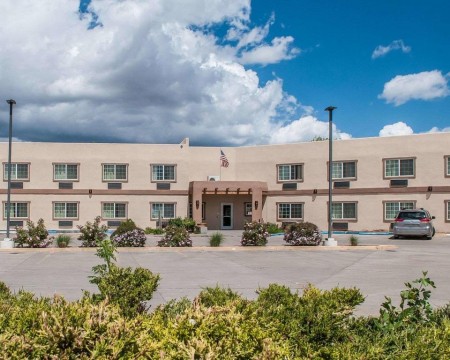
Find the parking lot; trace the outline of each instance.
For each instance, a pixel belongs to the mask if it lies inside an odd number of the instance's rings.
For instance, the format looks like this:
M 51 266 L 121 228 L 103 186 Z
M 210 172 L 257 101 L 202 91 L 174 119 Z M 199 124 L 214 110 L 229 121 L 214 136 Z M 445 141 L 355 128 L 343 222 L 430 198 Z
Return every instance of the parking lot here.
M 398 305 L 399 293 L 404 287 L 404 282 L 413 280 L 421 276 L 422 271 L 427 271 L 437 287 L 432 293 L 431 303 L 436 307 L 450 302 L 450 235 L 438 233 L 432 240 L 414 239 L 403 239 L 395 240 L 386 235 L 358 235 L 359 243 L 357 247 L 339 246 L 335 248 L 325 247 L 285 247 L 281 236 L 270 237 L 268 247 L 252 248 L 239 246 L 240 231 L 225 232 L 224 246 L 217 248 L 208 247 L 208 236 L 193 236 L 194 248 L 160 248 L 153 246 L 158 238 L 150 238 L 148 247 L 142 248 L 120 249 L 116 259 L 121 266 L 145 267 L 161 275 L 161 282 L 152 302 L 153 306 L 183 296 L 194 298 L 203 287 L 219 285 L 231 288 L 249 298 L 255 298 L 258 287 L 265 287 L 271 283 L 285 284 L 294 290 L 301 291 L 309 282 L 324 290 L 337 286 L 359 288 L 366 297 L 365 303 L 358 308 L 358 314 L 377 314 L 385 296 L 391 296 Z M 92 267 L 101 261 L 95 254 L 95 249 L 80 248 L 75 242 L 70 249 L 0 249 L 0 279 L 14 290 L 25 289 L 40 295 L 50 296 L 59 294 L 73 300 L 81 297 L 82 289 L 95 291 L 95 287 L 88 282 Z M 339 245 L 348 245 L 349 235 L 336 235 Z

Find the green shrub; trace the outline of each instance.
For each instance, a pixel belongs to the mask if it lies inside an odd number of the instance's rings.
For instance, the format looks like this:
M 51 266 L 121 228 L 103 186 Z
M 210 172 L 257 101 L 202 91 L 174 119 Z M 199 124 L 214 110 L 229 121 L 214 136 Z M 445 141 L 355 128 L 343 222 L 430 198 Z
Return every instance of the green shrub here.
M 170 226 L 182 227 L 186 228 L 188 232 L 193 233 L 198 233 L 199 229 L 195 221 L 191 218 L 186 217 L 186 218 L 177 217 L 177 218 L 170 219 L 168 222 L 168 226 L 172 225 Z
M 349 239 L 349 242 L 351 246 L 358 246 L 359 240 L 357 236 L 353 235 L 351 235 Z
M 213 247 L 219 247 L 223 241 L 224 236 L 223 235 L 223 234 L 219 232 L 215 232 L 210 238 L 210 246 Z
M 98 286 L 100 294 L 93 294 L 92 299 L 97 302 L 107 299 L 113 304 L 117 305 L 125 316 L 132 317 L 139 313 L 143 312 L 147 309 L 145 302 L 151 300 L 154 292 L 157 288 L 160 277 L 153 274 L 150 270 L 139 267 L 135 269 L 128 267 L 120 267 L 114 264 L 116 248 L 114 244 L 109 240 L 102 240 L 96 254 L 105 261 L 105 264 L 98 265 L 93 267 L 93 271 L 95 275 L 91 276 L 90 282 Z M 85 296 L 91 296 L 87 292 Z
M 71 239 L 70 235 L 64 234 L 59 234 L 56 238 L 57 247 L 62 248 L 68 247 L 69 243 L 70 243 Z
M 253 221 L 252 222 L 248 222 L 244 224 L 244 230 L 242 235 L 241 244 L 243 246 L 265 246 L 268 240 L 269 234 L 267 230 L 267 224 L 263 222 Z
M 146 227 L 144 232 L 146 233 L 144 234 L 148 234 L 159 235 L 164 234 L 164 229 L 158 228 L 152 229 L 154 228 L 148 227 Z
M 110 237 L 112 240 L 115 236 L 124 234 L 133 230 L 138 229 L 139 229 L 132 219 L 128 219 L 126 220 L 121 222 L 120 224 L 111 235 Z
M 208 307 L 217 306 L 224 306 L 231 302 L 243 298 L 239 294 L 230 289 L 225 289 L 220 287 L 217 285 L 214 287 L 207 287 L 200 292 L 196 299 L 200 303 L 204 306 Z
M 100 225 L 101 217 L 97 216 L 92 223 L 88 221 L 84 226 L 77 226 L 81 233 L 78 239 L 82 241 L 82 247 L 94 247 L 98 246 L 98 243 L 104 240 L 107 236 L 106 231 L 107 233 L 108 227 L 105 225 Z
M 157 245 L 161 247 L 192 247 L 192 241 L 186 228 L 182 226 L 181 227 L 174 225 L 168 225 L 165 229 L 165 234 L 162 239 L 158 241 Z
M 284 241 L 291 245 L 298 246 L 316 246 L 321 244 L 322 238 L 321 232 L 315 224 L 308 222 L 303 222 L 301 223 L 295 223 L 287 225 L 285 229 Z
M 277 224 L 273 223 L 267 223 L 267 230 L 269 234 L 274 234 L 283 233 L 283 229 L 279 228 Z
M 16 238 L 14 239 L 16 247 L 20 247 L 43 248 L 47 247 L 53 242 L 53 237 L 48 237 L 49 234 L 45 226 L 43 218 L 38 220 L 37 225 L 36 225 L 31 221 L 27 221 L 27 228 L 16 227 Z

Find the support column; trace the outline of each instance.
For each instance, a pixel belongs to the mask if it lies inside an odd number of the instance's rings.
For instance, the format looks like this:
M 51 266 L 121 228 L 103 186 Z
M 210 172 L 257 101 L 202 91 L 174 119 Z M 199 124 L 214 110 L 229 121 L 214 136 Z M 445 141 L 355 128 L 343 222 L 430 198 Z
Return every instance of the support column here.
M 263 204 L 262 199 L 263 201 L 262 194 L 262 188 L 258 187 L 259 188 L 252 188 L 252 221 L 262 221 L 262 208 Z

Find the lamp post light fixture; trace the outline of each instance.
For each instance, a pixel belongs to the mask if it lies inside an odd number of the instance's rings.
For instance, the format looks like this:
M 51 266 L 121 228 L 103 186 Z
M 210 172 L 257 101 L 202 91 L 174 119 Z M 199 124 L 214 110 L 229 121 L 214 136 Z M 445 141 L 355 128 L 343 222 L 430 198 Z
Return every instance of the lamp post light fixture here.
M 332 117 L 333 111 L 337 108 L 333 106 L 329 106 L 324 110 L 329 112 L 329 117 L 329 167 L 328 171 L 329 175 L 329 187 L 328 191 L 329 195 L 328 204 L 328 237 L 325 243 L 328 246 L 337 246 L 337 242 L 332 236 L 332 178 L 333 156 L 333 150 L 332 146 L 333 144 L 332 121 Z
M 16 103 L 16 101 L 12 99 L 6 100 L 9 105 L 10 109 L 9 124 L 9 139 L 8 162 L 7 166 L 8 172 L 7 193 L 6 214 L 7 219 L 6 228 L 6 238 L 2 241 L 1 248 L 14 248 L 14 241 L 10 237 L 10 211 L 11 203 L 10 199 L 11 193 L 11 163 L 12 141 L 12 125 L 13 111 L 13 107 Z

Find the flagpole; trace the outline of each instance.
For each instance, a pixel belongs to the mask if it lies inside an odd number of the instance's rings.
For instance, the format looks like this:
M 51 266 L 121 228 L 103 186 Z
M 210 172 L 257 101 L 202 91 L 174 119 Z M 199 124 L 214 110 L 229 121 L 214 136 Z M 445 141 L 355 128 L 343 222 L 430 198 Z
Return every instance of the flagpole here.
M 220 148 L 219 161 L 219 178 L 220 182 L 222 180 L 221 175 L 222 162 L 221 157 L 221 150 Z

